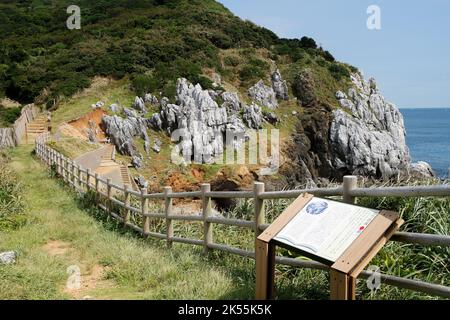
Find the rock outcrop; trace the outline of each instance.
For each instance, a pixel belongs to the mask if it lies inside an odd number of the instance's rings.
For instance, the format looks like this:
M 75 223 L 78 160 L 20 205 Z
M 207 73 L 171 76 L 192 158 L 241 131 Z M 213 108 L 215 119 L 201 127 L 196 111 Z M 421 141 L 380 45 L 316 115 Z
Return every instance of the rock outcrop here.
M 224 92 L 221 96 L 224 102 L 223 101 L 222 107 L 228 109 L 226 110 L 232 113 L 237 113 L 241 111 L 242 110 L 242 106 L 239 98 L 237 93 Z
M 126 119 L 120 117 L 116 115 L 112 116 L 103 116 L 102 123 L 107 135 L 111 141 L 116 147 L 118 151 L 122 154 L 131 156 L 133 158 L 132 163 L 136 168 L 140 168 L 142 164 L 142 155 L 140 155 L 134 143 L 134 138 L 139 137 L 143 139 L 145 144 L 149 145 L 149 138 L 147 132 L 147 123 L 143 118 L 137 117 L 135 113 L 131 112 L 124 112 L 128 115 Z
M 331 161 L 334 168 L 339 171 L 348 171 L 349 173 L 386 179 L 405 172 L 410 167 L 410 159 L 409 150 L 406 144 L 406 132 L 402 115 L 394 105 L 386 101 L 380 92 L 374 79 L 365 82 L 359 74 L 353 74 L 351 78 L 355 88 L 350 89 L 347 96 L 339 91 L 336 96 L 342 108 L 334 111 L 330 131 L 330 141 L 332 153 Z
M 248 90 L 249 95 L 252 100 L 257 103 L 261 105 L 269 108 L 273 110 L 277 108 L 278 106 L 278 102 L 276 98 L 276 94 L 273 88 L 265 85 L 263 80 L 260 80 L 260 81 Z
M 244 106 L 243 120 L 247 127 L 254 129 L 260 129 L 262 128 L 263 116 L 261 108 L 257 105 L 255 104 L 250 105 L 252 106 Z
M 283 79 L 279 70 L 276 70 L 272 75 L 271 77 L 272 87 L 276 94 L 276 97 L 281 100 L 289 100 L 288 86 L 286 81 L 284 80 Z
M 408 174 L 411 164 L 409 150 L 406 144 L 405 133 L 405 128 L 402 115 L 395 106 L 385 100 L 373 79 L 366 82 L 359 73 L 351 74 L 352 87 L 346 92 L 340 91 L 336 92 L 336 103 L 332 105 L 320 100 L 316 94 L 313 77 L 310 70 L 306 70 L 300 72 L 295 78 L 293 85 L 294 91 L 304 109 L 292 140 L 286 149 L 287 156 L 291 160 L 282 170 L 282 174 L 286 177 L 290 184 L 309 181 L 320 182 L 323 178 L 335 180 L 341 180 L 344 175 L 354 174 L 379 179 L 387 179 Z
M 237 94 L 227 93 L 222 94 L 224 102 L 221 108 L 212 97 L 208 90 L 203 90 L 199 84 L 195 85 L 191 84 L 185 79 L 178 79 L 177 83 L 176 100 L 176 104 L 170 104 L 162 105 L 161 112 L 153 115 L 148 121 L 148 125 L 154 129 L 165 130 L 176 139 L 182 139 L 175 148 L 183 158 L 185 162 L 189 162 L 191 158 L 197 163 L 211 163 L 215 157 L 223 154 L 224 148 L 224 136 L 227 130 L 233 132 L 240 133 L 245 128 L 240 118 L 236 116 L 230 116 L 240 109 L 241 105 Z
M 137 97 L 136 96 L 135 101 L 133 105 L 133 108 L 137 110 L 142 113 L 147 113 L 147 108 L 146 110 L 144 99 L 140 98 L 141 97 Z

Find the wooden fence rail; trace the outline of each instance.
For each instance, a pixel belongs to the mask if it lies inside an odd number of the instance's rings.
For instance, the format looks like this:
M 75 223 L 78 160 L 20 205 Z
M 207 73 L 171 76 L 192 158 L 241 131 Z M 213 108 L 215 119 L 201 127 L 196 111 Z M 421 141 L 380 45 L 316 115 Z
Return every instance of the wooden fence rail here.
M 255 255 L 254 250 L 246 250 L 214 242 L 214 225 L 224 225 L 252 229 L 256 237 L 269 226 L 265 221 L 265 200 L 274 199 L 288 199 L 295 198 L 306 192 L 320 197 L 342 196 L 345 203 L 354 203 L 356 197 L 385 197 L 389 196 L 414 197 L 445 197 L 450 196 L 450 185 L 437 186 L 357 188 L 357 178 L 353 176 L 345 177 L 341 187 L 325 189 L 320 188 L 299 190 L 266 192 L 263 183 L 256 182 L 252 191 L 219 192 L 211 191 L 209 184 L 203 184 L 199 192 L 188 192 L 174 193 L 170 187 L 165 187 L 163 193 L 149 194 L 145 188 L 139 192 L 133 191 L 129 185 L 119 186 L 111 183 L 110 179 L 104 180 L 97 174 L 79 167 L 70 159 L 49 147 L 47 143 L 51 138 L 47 132 L 36 139 L 35 149 L 38 157 L 49 167 L 53 167 L 60 177 L 77 191 L 82 192 L 91 191 L 95 193 L 97 206 L 106 212 L 125 226 L 146 236 L 166 241 L 169 248 L 174 242 L 198 246 L 202 246 L 205 253 L 211 250 L 219 250 L 232 254 L 254 259 Z M 212 198 L 241 199 L 254 199 L 254 216 L 252 221 L 214 217 L 211 213 Z M 450 298 L 450 287 L 421 281 L 381 274 L 381 283 L 434 295 Z M 428 246 L 450 246 L 450 236 L 446 235 L 424 234 L 397 232 L 391 240 L 404 243 Z M 173 221 L 190 221 L 203 223 L 203 239 L 182 238 L 174 235 Z M 199 199 L 202 203 L 202 215 L 194 216 L 177 215 L 173 213 L 173 199 Z M 277 263 L 295 267 L 325 270 L 329 270 L 328 266 L 316 262 L 279 256 L 275 259 Z M 164 233 L 150 232 L 150 219 L 161 219 L 165 221 L 166 228 Z M 164 208 L 158 213 L 149 212 L 149 200 L 159 200 L 164 202 Z M 142 217 L 142 225 L 138 226 L 132 222 L 133 213 Z M 365 278 L 371 277 L 371 273 L 364 271 L 360 277 Z M 122 208 L 124 213 L 113 212 L 118 207 Z M 116 197 L 116 194 L 122 194 L 122 198 Z M 137 202 L 139 206 L 132 205 Z

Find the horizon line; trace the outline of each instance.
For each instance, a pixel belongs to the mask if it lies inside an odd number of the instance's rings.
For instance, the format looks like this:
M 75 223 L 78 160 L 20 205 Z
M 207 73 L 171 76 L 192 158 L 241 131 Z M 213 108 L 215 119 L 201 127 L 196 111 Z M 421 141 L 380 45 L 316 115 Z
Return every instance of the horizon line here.
M 397 107 L 400 109 L 450 109 L 450 106 L 437 107 L 431 106 L 432 107 L 415 106 L 413 107 L 406 106 L 402 107 Z

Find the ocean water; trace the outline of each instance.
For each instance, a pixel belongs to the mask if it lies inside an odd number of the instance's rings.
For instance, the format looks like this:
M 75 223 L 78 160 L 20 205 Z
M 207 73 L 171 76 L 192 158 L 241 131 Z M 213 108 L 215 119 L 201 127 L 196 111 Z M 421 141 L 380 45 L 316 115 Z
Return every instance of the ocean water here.
M 450 162 L 450 108 L 429 108 L 427 109 L 402 109 L 400 110 L 404 117 L 407 134 L 407 141 L 413 162 L 421 161 L 425 161 L 429 163 L 440 177 L 445 178 L 449 176 Z

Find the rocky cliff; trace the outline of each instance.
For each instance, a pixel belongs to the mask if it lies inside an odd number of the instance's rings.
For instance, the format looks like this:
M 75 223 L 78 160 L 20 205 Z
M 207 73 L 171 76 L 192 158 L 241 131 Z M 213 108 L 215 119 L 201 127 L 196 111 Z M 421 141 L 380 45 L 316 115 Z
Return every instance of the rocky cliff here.
M 386 101 L 373 78 L 366 82 L 359 73 L 351 74 L 351 79 L 354 86 L 346 94 L 340 91 L 336 93 L 336 97 L 342 109 L 333 111 L 333 118 L 330 129 L 330 142 L 332 154 L 331 160 L 333 168 L 337 171 L 366 176 L 371 176 L 386 179 L 406 171 L 410 165 L 410 159 L 409 150 L 406 144 L 406 132 L 402 115 L 396 106 Z
M 319 182 L 323 179 L 330 180 L 340 180 L 345 175 L 352 174 L 384 180 L 400 176 L 432 177 L 433 173 L 428 164 L 411 164 L 409 150 L 406 143 L 406 132 L 402 115 L 395 105 L 387 101 L 382 95 L 374 78 L 365 81 L 360 73 L 350 74 L 351 86 L 347 92 L 336 91 L 336 104 L 332 105 L 321 102 L 314 90 L 313 82 L 308 72 L 303 72 L 297 76 L 294 86 L 298 97 L 305 109 L 287 151 L 294 162 L 283 167 L 285 175 L 291 183 L 298 181 L 309 181 L 315 183 Z

